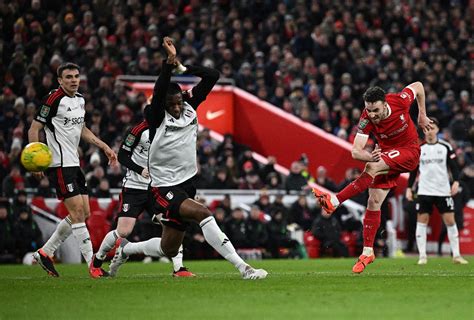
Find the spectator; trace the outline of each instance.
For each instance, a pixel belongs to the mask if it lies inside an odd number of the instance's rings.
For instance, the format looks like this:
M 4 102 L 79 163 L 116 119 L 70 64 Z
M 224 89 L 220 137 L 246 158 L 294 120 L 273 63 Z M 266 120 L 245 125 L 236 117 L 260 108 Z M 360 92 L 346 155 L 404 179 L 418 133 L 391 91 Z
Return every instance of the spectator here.
M 235 208 L 232 212 L 230 219 L 227 222 L 225 226 L 226 234 L 231 240 L 234 245 L 236 249 L 242 248 L 246 248 L 248 244 L 247 239 L 246 229 L 245 214 L 243 210 L 239 208 Z
M 289 222 L 298 224 L 303 230 L 311 230 L 311 225 L 315 216 L 313 211 L 309 208 L 307 202 L 305 194 L 300 194 L 295 202 L 291 205 L 289 215 Z
M 7 197 L 12 197 L 15 195 L 15 191 L 22 190 L 24 190 L 24 179 L 21 174 L 20 167 L 16 165 L 12 167 L 10 174 L 3 179 L 2 183 L 3 195 Z
M 341 233 L 341 227 L 335 216 L 322 211 L 315 219 L 311 229 L 313 235 L 321 241 L 321 250 L 326 253 L 328 249 L 332 249 L 332 257 L 348 257 L 348 249 L 346 245 L 340 241 Z
M 43 244 L 42 239 L 42 234 L 36 222 L 33 220 L 31 212 L 28 207 L 21 207 L 18 211 L 16 215 L 16 220 L 13 226 L 14 237 L 16 241 L 15 247 L 18 261 L 22 261 L 24 256 L 29 253 L 31 254 L 40 248 Z
M 257 205 L 252 205 L 249 216 L 246 221 L 246 228 L 247 248 L 265 248 L 267 245 L 268 235 L 266 225 L 262 221 L 263 213 Z
M 13 227 L 9 217 L 8 208 L 5 204 L 0 204 L 0 263 L 13 263 L 16 261 L 15 254 L 15 239 L 13 231 Z
M 104 178 L 101 178 L 99 184 L 96 189 L 96 190 L 93 194 L 94 197 L 101 198 L 111 198 L 110 188 L 108 179 Z
M 291 164 L 290 173 L 286 179 L 285 184 L 285 189 L 288 191 L 297 190 L 295 191 L 300 191 L 305 188 L 307 184 L 307 180 L 306 179 L 301 173 L 302 167 L 301 168 L 301 163 L 298 161 L 296 161 Z

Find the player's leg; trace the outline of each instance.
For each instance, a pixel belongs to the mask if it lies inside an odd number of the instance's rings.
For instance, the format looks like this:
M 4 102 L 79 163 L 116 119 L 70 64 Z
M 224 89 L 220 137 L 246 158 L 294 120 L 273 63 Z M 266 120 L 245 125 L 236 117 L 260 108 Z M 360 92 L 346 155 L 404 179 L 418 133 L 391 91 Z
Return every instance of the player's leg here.
M 209 209 L 200 203 L 188 198 L 183 201 L 180 206 L 179 209 L 180 216 L 184 219 L 198 222 L 203 232 L 204 237 L 209 244 L 223 257 L 235 266 L 239 271 L 244 279 L 262 279 L 266 277 L 268 273 L 262 269 L 254 269 L 246 263 L 243 260 L 237 253 L 234 247 L 226 235 L 221 230 L 217 224 Z
M 330 194 L 316 188 L 313 188 L 313 193 L 319 202 L 321 206 L 326 212 L 331 213 L 335 211 L 340 204 L 358 194 L 368 189 L 377 175 L 386 174 L 390 168 L 388 164 L 381 158 L 378 162 L 368 162 L 366 165 L 364 170 L 360 176 L 335 195 Z
M 381 207 L 383 202 L 391 189 L 369 188 L 369 194 L 368 203 L 363 222 L 363 240 L 364 244 L 363 251 L 353 268 L 353 272 L 358 273 L 362 272 L 368 264 L 372 263 L 375 259 L 373 248 L 374 241 L 381 221 Z
M 420 211 L 417 215 L 416 237 L 416 241 L 418 249 L 419 255 L 418 265 L 423 265 L 427 263 L 426 242 L 427 244 L 427 228 L 429 221 L 430 215 L 423 206 L 423 211 Z
M 162 225 L 163 229 L 161 241 L 161 249 L 164 254 L 172 260 L 173 264 L 173 277 L 194 277 L 195 275 L 186 268 L 183 264 L 183 248 L 182 244 L 184 237 L 185 232 L 169 226 Z
M 84 200 L 82 195 L 77 195 L 72 197 L 64 199 L 64 203 L 68 211 L 71 218 L 72 226 L 72 233 L 74 236 L 81 252 L 88 266 L 89 266 L 92 259 L 93 252 L 90 237 L 85 221 L 85 215 L 86 213 Z
M 460 253 L 459 240 L 459 234 L 457 226 L 455 219 L 454 208 L 454 203 L 452 197 L 438 197 L 436 205 L 438 209 L 442 215 L 443 220 L 446 226 L 449 241 L 452 253 L 453 263 L 460 264 L 468 264 L 468 261 L 463 258 Z
M 60 221 L 54 232 L 45 244 L 32 255 L 40 266 L 51 276 L 60 276 L 54 267 L 52 258 L 59 247 L 72 233 L 72 221 L 69 214 L 67 217 Z M 68 190 L 65 178 L 69 170 L 65 173 L 63 168 L 51 168 L 47 170 L 48 178 L 53 186 L 55 187 L 58 199 L 63 199 L 71 194 Z M 76 190 L 74 194 L 79 194 L 78 190 Z

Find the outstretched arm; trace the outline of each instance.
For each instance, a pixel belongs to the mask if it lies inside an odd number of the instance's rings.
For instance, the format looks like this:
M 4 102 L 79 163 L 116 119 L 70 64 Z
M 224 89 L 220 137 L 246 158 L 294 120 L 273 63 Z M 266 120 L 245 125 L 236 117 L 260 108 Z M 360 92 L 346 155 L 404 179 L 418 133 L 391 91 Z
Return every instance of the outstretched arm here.
M 92 131 L 85 126 L 84 125 L 81 134 L 81 138 L 85 140 L 87 142 L 95 145 L 104 151 L 104 152 L 109 160 L 109 165 L 115 165 L 117 161 L 117 157 L 114 151 L 106 144 L 92 133 Z
M 407 86 L 411 89 L 412 89 L 415 94 L 416 99 L 419 111 L 418 118 L 418 123 L 421 128 L 425 131 L 433 128 L 432 125 L 433 121 L 428 118 L 427 116 L 425 102 L 425 94 L 424 87 L 422 83 L 418 81 Z

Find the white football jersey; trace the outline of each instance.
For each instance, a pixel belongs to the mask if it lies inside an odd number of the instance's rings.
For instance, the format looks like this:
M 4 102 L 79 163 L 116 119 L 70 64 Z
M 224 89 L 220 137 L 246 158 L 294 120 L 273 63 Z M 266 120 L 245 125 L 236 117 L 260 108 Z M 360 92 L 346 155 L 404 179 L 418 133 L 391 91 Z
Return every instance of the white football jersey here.
M 437 143 L 431 144 L 426 143 L 421 146 L 421 151 L 419 167 L 419 174 L 418 195 L 437 196 L 441 196 L 445 197 L 451 195 L 451 191 L 448 166 L 448 158 L 454 159 L 456 156 L 450 144 L 445 141 L 440 139 Z
M 53 154 L 53 159 L 50 167 L 74 167 L 80 165 L 79 160 L 78 148 L 84 124 L 85 110 L 85 100 L 81 94 L 76 93 L 74 97 L 67 96 L 60 86 L 60 88 L 51 92 L 45 99 L 41 107 L 36 115 L 35 120 L 45 124 L 45 130 L 47 143 Z
M 148 125 L 144 126 L 137 126 L 129 133 L 122 144 L 122 148 L 132 153 L 131 160 L 138 165 L 144 168 L 148 168 L 148 154 L 150 146 L 149 132 Z M 131 169 L 127 168 L 127 170 L 123 180 L 122 186 L 129 188 L 147 190 L 151 179 L 145 177 Z
M 197 112 L 185 101 L 183 111 L 179 119 L 175 119 L 169 113 L 165 111 L 165 117 L 156 131 L 150 146 L 149 157 L 149 169 L 152 187 L 161 187 L 178 185 L 194 176 L 197 172 L 197 153 L 196 149 L 198 126 Z

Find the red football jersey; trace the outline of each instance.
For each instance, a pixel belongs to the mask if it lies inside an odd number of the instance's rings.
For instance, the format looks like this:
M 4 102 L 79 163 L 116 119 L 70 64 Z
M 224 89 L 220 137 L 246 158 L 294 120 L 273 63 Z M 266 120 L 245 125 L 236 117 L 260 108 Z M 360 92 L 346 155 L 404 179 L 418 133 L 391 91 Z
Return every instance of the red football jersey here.
M 414 91 L 406 86 L 400 93 L 392 93 L 386 94 L 386 100 L 389 110 L 389 116 L 377 124 L 372 123 L 365 108 L 362 113 L 359 121 L 358 132 L 364 134 L 368 134 L 373 133 L 376 137 L 382 151 L 396 147 L 405 147 L 415 145 L 419 148 L 417 131 L 415 125 L 411 119 L 409 112 L 411 105 L 415 99 Z

